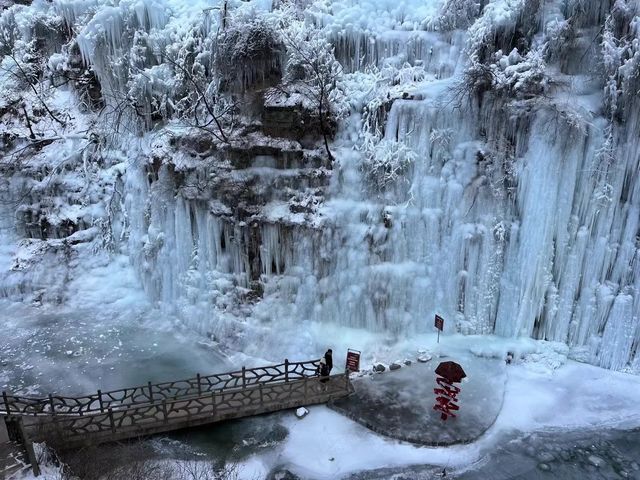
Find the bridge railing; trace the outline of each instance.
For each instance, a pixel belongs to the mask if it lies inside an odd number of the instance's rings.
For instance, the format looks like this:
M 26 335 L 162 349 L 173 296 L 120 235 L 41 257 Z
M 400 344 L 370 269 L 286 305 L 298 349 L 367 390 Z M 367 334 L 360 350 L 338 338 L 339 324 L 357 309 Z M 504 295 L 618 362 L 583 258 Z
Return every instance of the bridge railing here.
M 315 375 L 320 361 L 290 362 L 286 359 L 284 363 L 264 367 L 246 368 L 231 372 L 202 376 L 198 374 L 193 378 L 182 380 L 145 385 L 104 392 L 99 390 L 94 394 L 76 397 L 72 397 L 53 395 L 43 398 L 16 396 L 3 391 L 0 405 L 0 414 L 15 415 L 81 415 L 120 409 L 135 405 L 154 403 L 193 396 L 201 396 L 207 393 L 246 388 L 253 385 L 285 382 Z
M 143 405 L 132 405 L 124 409 L 108 408 L 104 413 L 100 412 L 82 416 L 52 416 L 40 417 L 30 434 L 35 441 L 41 440 L 66 442 L 74 438 L 86 438 L 91 435 L 106 436 L 131 433 L 140 434 L 167 424 L 188 423 L 202 419 L 238 418 L 245 415 L 277 409 L 298 402 L 302 404 L 314 403 L 314 399 L 348 392 L 350 388 L 348 375 L 344 374 L 331 375 L 331 381 L 322 384 L 319 378 L 304 377 L 304 381 L 280 382 L 259 382 L 245 388 L 216 391 L 201 396 L 170 400 L 164 399 L 158 403 L 150 403 Z

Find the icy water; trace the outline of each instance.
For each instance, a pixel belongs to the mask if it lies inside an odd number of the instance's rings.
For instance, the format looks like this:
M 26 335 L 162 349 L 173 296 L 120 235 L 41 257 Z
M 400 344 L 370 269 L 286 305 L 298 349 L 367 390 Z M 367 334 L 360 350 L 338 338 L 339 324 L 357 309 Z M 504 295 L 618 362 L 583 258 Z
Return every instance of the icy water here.
M 347 476 L 345 480 L 432 480 L 442 478 L 462 480 L 534 480 L 557 479 L 569 480 L 624 479 L 640 480 L 640 429 L 626 431 L 607 430 L 597 431 L 571 431 L 543 432 L 515 437 L 498 444 L 478 462 L 465 469 L 444 468 L 432 465 L 413 466 L 365 471 Z M 278 423 L 278 415 L 226 423 L 214 432 L 202 430 L 194 432 L 195 438 L 190 433 L 158 440 L 153 446 L 157 452 L 165 452 L 176 458 L 194 454 L 204 457 L 222 454 L 229 459 L 238 459 L 276 446 L 287 434 Z M 270 478 L 278 478 L 286 472 L 289 480 L 317 480 L 312 477 L 298 477 L 285 470 L 275 468 Z
M 202 337 L 180 329 L 178 325 L 162 319 L 158 313 L 134 311 L 115 313 L 108 311 L 81 311 L 77 310 L 49 312 L 5 302 L 0 302 L 0 323 L 5 333 L 0 338 L 0 388 L 16 394 L 40 396 L 53 392 L 68 395 L 88 394 L 100 389 L 105 391 L 143 384 L 149 381 L 155 382 L 194 377 L 196 373 L 208 374 L 230 369 L 222 354 Z
M 594 479 L 616 479 L 621 478 L 640 479 L 640 428 L 629 431 L 549 432 L 538 433 L 497 446 L 496 450 L 480 466 L 454 478 L 469 480 L 484 479 L 504 480 L 511 479 L 561 479 L 565 480 Z
M 462 471 L 456 469 L 430 466 L 412 466 L 395 469 L 383 469 L 361 472 L 348 477 L 349 480 L 432 480 L 440 478 L 462 480 L 540 480 L 551 479 L 574 480 L 587 480 L 640 479 L 640 429 L 626 431 L 607 431 L 543 432 L 512 439 L 499 444 L 477 463 Z

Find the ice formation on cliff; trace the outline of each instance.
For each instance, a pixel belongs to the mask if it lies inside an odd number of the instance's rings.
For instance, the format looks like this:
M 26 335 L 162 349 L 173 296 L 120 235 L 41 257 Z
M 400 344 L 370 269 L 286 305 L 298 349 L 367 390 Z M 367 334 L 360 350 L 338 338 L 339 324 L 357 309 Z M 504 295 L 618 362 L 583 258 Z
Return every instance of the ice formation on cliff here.
M 122 150 L 112 162 L 109 184 L 121 187 L 121 205 L 109 219 L 116 234 L 113 247 L 127 253 L 150 297 L 180 314 L 190 326 L 221 339 L 232 334 L 243 317 L 273 324 L 310 320 L 386 332 L 398 338 L 427 330 L 436 311 L 451 320 L 446 328 L 464 333 L 530 337 L 568 343 L 575 357 L 612 369 L 640 371 L 640 106 L 635 98 L 640 80 L 640 8 L 634 0 L 481 1 L 313 1 L 303 13 L 308 25 L 323 31 L 345 72 L 340 80 L 351 116 L 341 121 L 333 146 L 336 160 L 324 200 L 312 214 L 290 210 L 285 193 L 290 190 L 309 191 L 317 186 L 317 171 L 268 152 L 297 148 L 279 140 L 277 146 L 262 139 L 259 153 L 229 174 L 228 182 L 250 182 L 265 199 L 258 211 L 240 218 L 212 185 L 211 162 L 228 163 L 212 150 L 198 159 L 170 146 L 168 137 L 179 138 L 182 130 L 167 113 L 176 109 L 179 71 L 162 62 L 168 52 L 192 53 L 206 71 L 212 64 L 206 51 L 219 33 L 227 7 L 233 14 L 282 20 L 267 1 L 209 3 L 162 0 L 123 0 L 119 2 L 57 0 L 4 10 L 0 23 L 15 52 L 31 40 L 33 20 L 42 10 L 59 16 L 77 42 L 83 63 L 97 75 L 108 106 L 131 96 L 166 118 L 145 117 L 155 130 L 135 141 L 128 137 L 112 148 Z M 63 65 L 60 45 L 52 50 L 50 65 Z M 89 223 L 107 214 L 99 209 L 85 214 Z M 386 178 L 372 183 L 371 165 Z M 255 71 L 250 78 L 267 78 L 270 73 Z

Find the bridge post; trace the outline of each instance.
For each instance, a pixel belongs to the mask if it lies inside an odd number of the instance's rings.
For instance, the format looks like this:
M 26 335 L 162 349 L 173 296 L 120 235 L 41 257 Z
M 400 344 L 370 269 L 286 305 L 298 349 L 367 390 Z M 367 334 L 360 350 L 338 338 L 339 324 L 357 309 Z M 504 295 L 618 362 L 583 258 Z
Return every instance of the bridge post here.
M 168 422 L 168 417 L 167 410 L 166 399 L 163 399 L 162 402 L 162 407 L 164 419 L 164 423 L 167 424 Z
M 199 373 L 197 373 L 197 383 L 198 395 L 201 396 L 202 394 L 201 381 L 201 377 Z
M 261 406 L 264 404 L 263 393 L 263 384 L 261 383 L 260 382 L 259 387 L 260 404 Z
M 3 416 L 1 417 L 0 418 L 0 445 L 2 445 L 9 442 L 10 440 L 6 422 L 5 418 L 8 418 Z M 1 467 L 2 468 L 1 462 L 0 464 L 0 474 L 2 471 Z M 3 458 L 0 458 L 0 462 L 3 461 Z
M 116 430 L 113 414 L 113 411 L 111 407 L 109 407 L 108 410 L 108 412 L 110 423 L 112 434 L 114 434 L 115 436 Z
M 22 446 L 23 446 L 26 452 L 28 461 L 32 468 L 33 473 L 36 477 L 40 475 L 40 470 L 36 455 L 34 450 L 33 443 L 27 434 L 24 427 L 24 423 L 22 418 L 18 418 L 17 425 Z
M 285 382 L 288 382 L 289 380 L 289 371 L 288 373 L 289 367 L 289 360 L 287 359 L 285 359 Z
M 211 394 L 212 408 L 212 416 L 215 417 L 217 412 L 216 405 L 216 397 L 215 392 L 212 392 Z
M 10 405 L 8 399 L 8 397 L 6 391 L 3 391 L 2 394 L 4 404 L 7 415 L 10 415 Z
M 242 368 L 242 387 L 245 388 L 246 386 L 246 368 L 244 365 Z
M 104 411 L 104 408 L 102 396 L 102 393 L 100 389 L 97 391 L 100 408 L 101 413 L 105 412 Z
M 304 400 L 306 404 L 308 401 L 308 378 L 310 377 L 305 376 L 304 379 Z
M 49 394 L 49 399 L 51 411 L 52 415 L 55 416 L 56 414 L 54 402 L 52 395 L 53 394 Z
M 150 381 L 148 382 L 149 398 L 152 403 L 153 401 L 153 394 L 152 385 Z

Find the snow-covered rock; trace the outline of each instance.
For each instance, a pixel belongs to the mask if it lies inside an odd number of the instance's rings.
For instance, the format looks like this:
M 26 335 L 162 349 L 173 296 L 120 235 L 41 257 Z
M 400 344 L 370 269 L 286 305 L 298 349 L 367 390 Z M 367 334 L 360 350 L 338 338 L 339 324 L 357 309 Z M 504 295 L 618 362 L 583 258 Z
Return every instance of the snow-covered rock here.
M 381 364 L 382 363 L 378 363 L 373 366 L 373 371 L 379 373 L 381 373 L 385 371 L 386 369 L 385 365 Z

